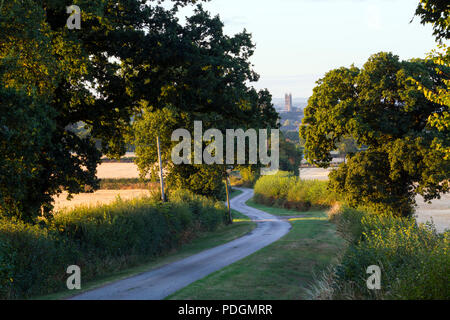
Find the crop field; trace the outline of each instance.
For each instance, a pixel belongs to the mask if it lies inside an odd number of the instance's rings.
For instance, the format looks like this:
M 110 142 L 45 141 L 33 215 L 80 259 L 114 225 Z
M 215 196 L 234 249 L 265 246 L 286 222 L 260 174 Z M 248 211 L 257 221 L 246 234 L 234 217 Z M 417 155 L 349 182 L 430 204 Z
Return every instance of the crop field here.
M 425 223 L 432 220 L 435 224 L 438 231 L 443 233 L 446 229 L 450 229 L 450 194 L 444 194 L 440 200 L 434 200 L 431 204 L 424 202 L 423 198 L 419 195 L 416 199 L 418 207 L 416 208 L 417 221 L 421 223 Z M 327 180 L 330 169 L 312 168 L 308 168 L 300 170 L 300 175 L 302 179 L 309 180 Z
M 70 208 L 71 209 L 80 206 L 95 206 L 99 205 L 108 204 L 115 201 L 118 196 L 123 200 L 130 200 L 135 198 L 139 198 L 145 196 L 149 194 L 149 190 L 100 190 L 93 193 L 84 193 L 76 195 L 71 200 L 67 200 L 67 193 L 63 193 L 58 197 L 55 198 L 55 207 L 56 211 L 66 208 Z
M 97 168 L 97 177 L 101 179 L 113 179 L 126 178 L 139 178 L 139 171 L 137 167 L 134 163 L 101 163 Z

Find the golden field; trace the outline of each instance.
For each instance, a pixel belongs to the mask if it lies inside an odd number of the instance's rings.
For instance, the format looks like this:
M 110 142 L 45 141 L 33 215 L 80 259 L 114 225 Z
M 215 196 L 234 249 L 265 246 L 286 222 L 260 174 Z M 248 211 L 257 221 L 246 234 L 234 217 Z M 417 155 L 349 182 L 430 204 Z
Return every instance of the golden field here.
M 150 190 L 137 189 L 139 190 L 100 190 L 93 193 L 83 193 L 74 196 L 72 200 L 67 200 L 67 193 L 64 193 L 55 198 L 55 208 L 57 211 L 65 208 L 72 208 L 85 205 L 92 206 L 111 203 L 119 196 L 124 200 L 127 200 L 148 195 Z M 97 167 L 97 176 L 101 179 L 137 178 L 139 178 L 139 172 L 137 166 L 133 163 L 103 163 Z
M 149 190 L 100 190 L 93 193 L 85 193 L 79 194 L 74 196 L 72 200 L 67 200 L 67 193 L 63 193 L 58 197 L 55 198 L 55 208 L 57 211 L 66 208 L 72 208 L 80 206 L 94 206 L 111 203 L 119 196 L 124 200 L 128 200 L 144 196 L 149 195 Z

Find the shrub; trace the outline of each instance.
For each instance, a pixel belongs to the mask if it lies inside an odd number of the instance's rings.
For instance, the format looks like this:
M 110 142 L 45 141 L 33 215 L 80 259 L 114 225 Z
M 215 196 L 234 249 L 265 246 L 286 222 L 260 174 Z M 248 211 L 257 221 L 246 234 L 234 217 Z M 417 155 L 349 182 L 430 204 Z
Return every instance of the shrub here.
M 338 230 L 348 242 L 349 246 L 333 270 L 332 290 L 334 299 L 350 298 L 355 299 L 450 299 L 450 278 L 449 274 L 450 266 L 449 246 L 450 232 L 438 234 L 432 224 L 418 225 L 413 218 L 404 218 L 387 215 L 372 214 L 366 210 L 344 208 L 335 218 Z M 378 265 L 382 272 L 382 290 L 367 290 L 366 281 L 368 277 L 365 271 L 372 265 Z M 330 283 L 328 275 L 318 283 Z
M 288 172 L 280 172 L 274 175 L 261 177 L 256 183 L 254 188 L 255 192 L 254 201 L 265 205 L 281 207 L 289 209 L 293 209 L 301 211 L 307 211 L 311 209 L 320 209 L 332 207 L 336 202 L 336 197 L 334 193 L 330 192 L 327 188 L 327 182 L 314 180 L 312 181 L 306 180 L 302 180 Z
M 240 168 L 240 174 L 242 178 L 241 181 L 241 186 L 244 187 L 252 188 L 255 184 L 259 177 L 259 173 L 257 169 L 256 169 L 251 166 L 246 166 L 248 167 L 244 167 Z
M 149 197 L 125 201 L 118 199 L 112 204 L 95 207 L 82 207 L 57 213 L 52 221 L 45 225 L 29 225 L 16 220 L 0 219 L 0 299 L 28 298 L 34 295 L 47 294 L 64 288 L 67 276 L 66 269 L 69 265 L 77 265 L 81 267 L 83 281 L 87 281 L 100 275 L 134 265 L 166 253 L 197 236 L 201 231 L 213 231 L 221 224 L 226 222 L 226 211 L 223 204 L 185 191 L 176 191 L 171 194 L 169 203 L 162 203 Z
M 149 189 L 153 190 L 158 188 L 158 184 L 148 181 L 144 181 L 138 178 L 121 178 L 117 179 L 100 179 L 100 189 L 105 190 L 118 190 L 139 189 Z
M 26 297 L 38 292 L 48 293 L 48 288 L 60 287 L 60 283 L 65 283 L 66 267 L 72 264 L 71 261 L 75 261 L 77 256 L 80 254 L 75 243 L 54 231 L 38 226 L 32 226 L 13 219 L 9 220 L 3 219 L 0 222 L 0 298 L 5 299 L 10 299 Z

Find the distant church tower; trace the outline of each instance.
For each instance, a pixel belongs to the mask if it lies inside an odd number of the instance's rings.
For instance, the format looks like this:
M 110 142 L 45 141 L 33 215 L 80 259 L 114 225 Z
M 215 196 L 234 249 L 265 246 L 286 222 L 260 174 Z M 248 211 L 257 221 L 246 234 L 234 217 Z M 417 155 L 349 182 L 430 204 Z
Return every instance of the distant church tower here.
M 285 94 L 285 111 L 287 112 L 291 112 L 292 110 L 293 103 L 292 102 L 292 95 L 291 93 L 289 94 Z

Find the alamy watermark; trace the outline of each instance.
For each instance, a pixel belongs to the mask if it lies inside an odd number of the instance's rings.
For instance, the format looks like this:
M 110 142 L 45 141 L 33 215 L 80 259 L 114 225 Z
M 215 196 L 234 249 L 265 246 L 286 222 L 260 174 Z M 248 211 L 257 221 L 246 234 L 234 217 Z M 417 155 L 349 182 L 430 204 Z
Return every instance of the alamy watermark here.
M 75 265 L 70 265 L 67 269 L 66 273 L 71 275 L 68 278 L 66 282 L 67 288 L 70 290 L 81 290 L 81 270 L 79 266 Z
M 70 30 L 77 29 L 81 29 L 81 9 L 76 5 L 72 5 L 67 7 L 66 6 L 66 10 L 67 14 L 71 14 L 68 18 L 66 24 L 68 29 Z
M 201 121 L 194 121 L 194 139 L 188 130 L 184 129 L 175 130 L 172 135 L 171 140 L 180 143 L 173 148 L 171 155 L 172 161 L 175 165 L 188 164 L 194 164 L 221 165 L 225 164 L 230 165 L 244 165 L 246 164 L 255 165 L 259 163 L 269 167 L 261 169 L 261 174 L 266 175 L 275 174 L 279 169 L 279 141 L 280 135 L 278 129 L 271 129 L 270 150 L 270 155 L 269 150 L 268 129 L 263 129 L 258 132 L 254 129 L 249 129 L 245 131 L 242 129 L 230 129 L 226 130 L 225 140 L 223 133 L 217 129 L 210 129 L 203 133 L 203 125 Z M 203 151 L 203 145 L 204 142 L 209 143 Z M 237 141 L 237 154 L 235 151 L 236 139 Z M 247 157 L 247 139 L 248 141 L 248 162 Z
M 380 290 L 381 288 L 381 268 L 378 266 L 374 265 L 367 267 L 366 273 L 371 275 L 367 280 L 366 285 L 367 283 L 367 288 L 370 290 Z

